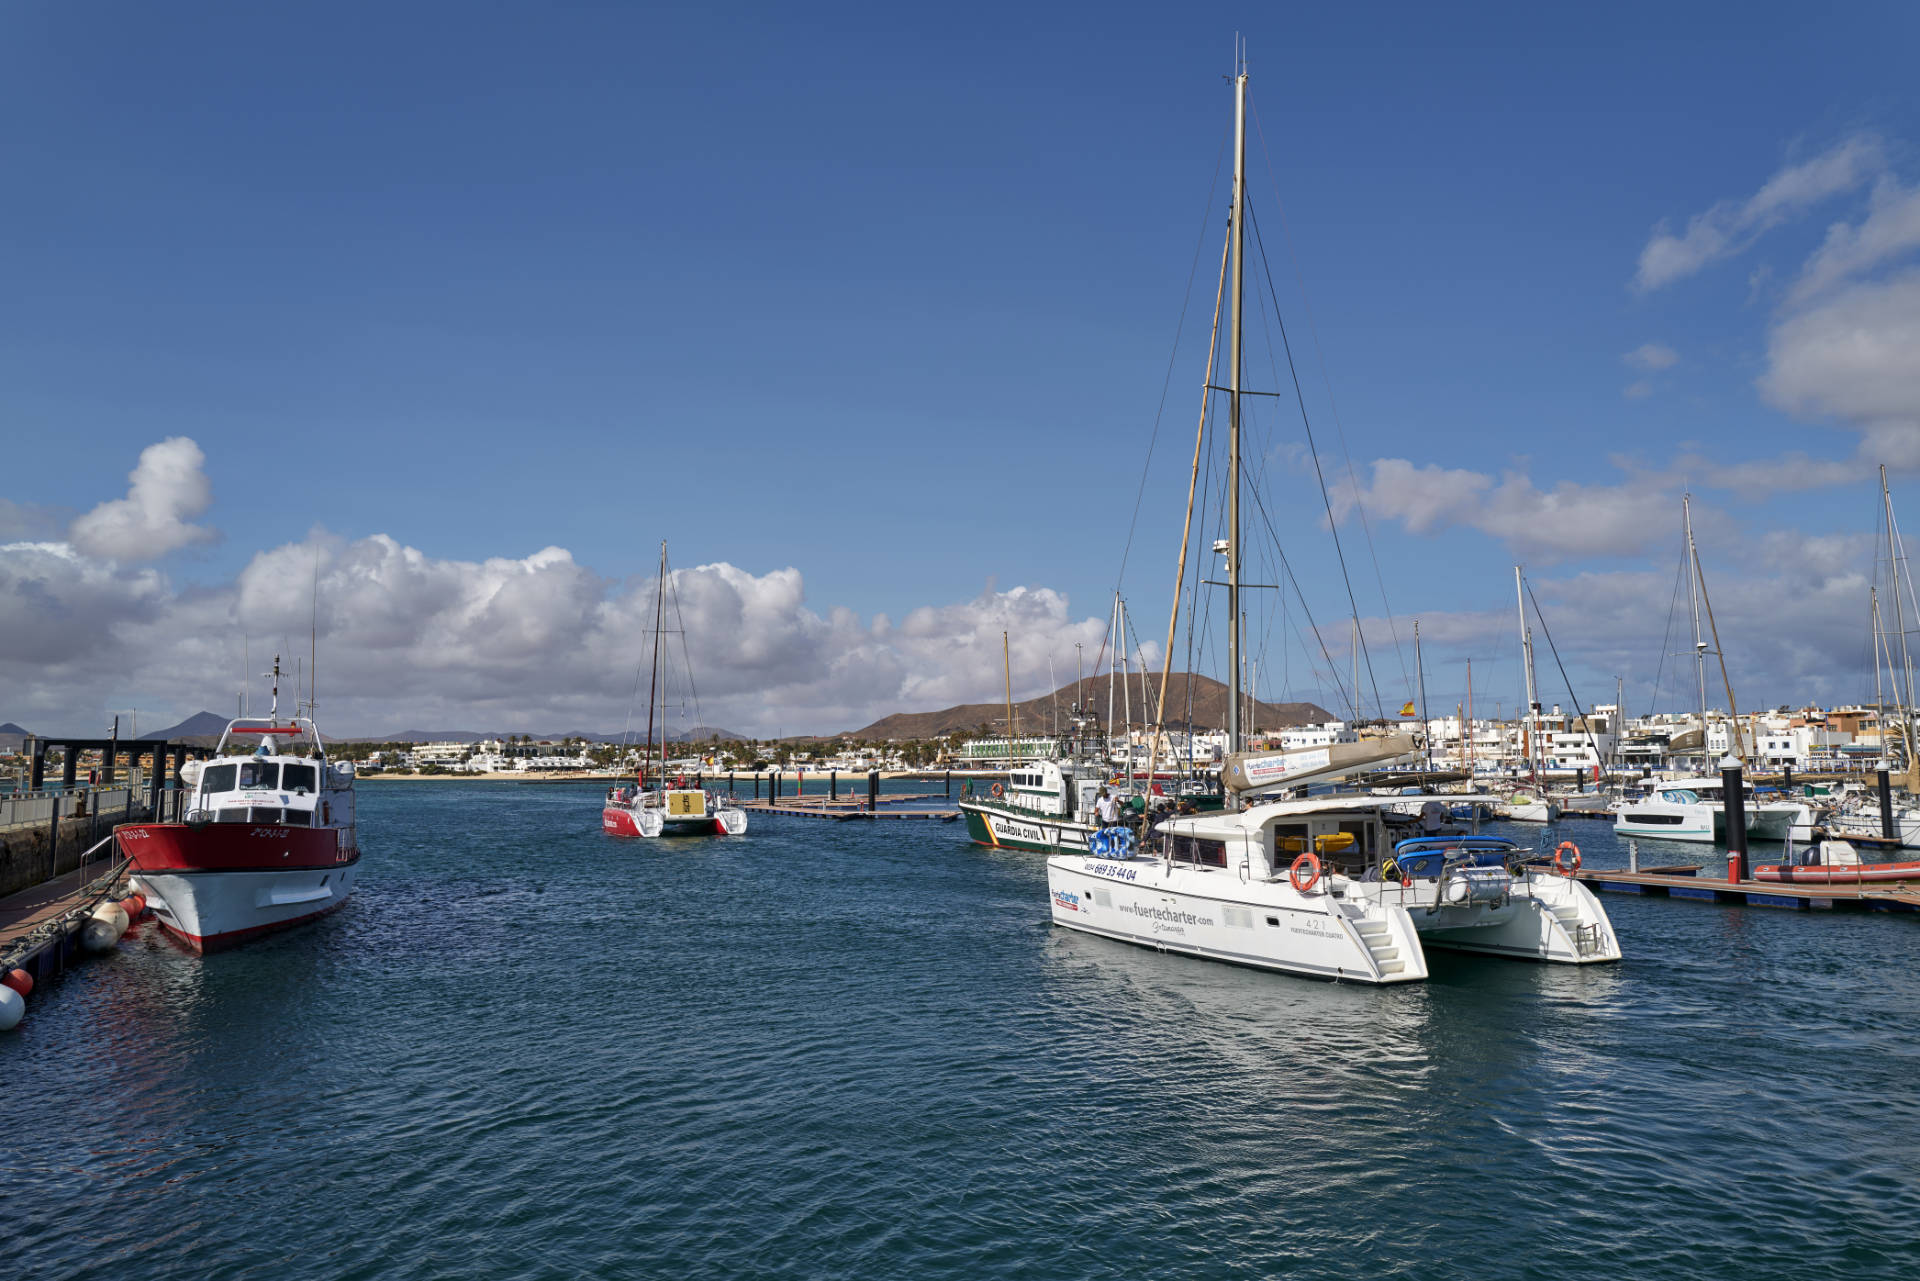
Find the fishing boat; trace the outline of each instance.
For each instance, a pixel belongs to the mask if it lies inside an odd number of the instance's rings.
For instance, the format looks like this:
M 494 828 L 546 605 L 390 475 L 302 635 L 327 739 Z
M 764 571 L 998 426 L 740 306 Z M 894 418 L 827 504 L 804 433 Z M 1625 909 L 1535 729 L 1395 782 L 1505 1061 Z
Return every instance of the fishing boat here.
M 1409 735 L 1291 752 L 1246 752 L 1241 720 L 1241 376 L 1247 74 L 1243 63 L 1235 72 L 1234 180 L 1226 266 L 1232 266 L 1226 537 L 1214 546 L 1225 558 L 1228 752 L 1220 776 L 1231 797 L 1221 813 L 1168 818 L 1150 827 L 1142 847 L 1055 854 L 1046 861 L 1052 922 L 1058 926 L 1152 948 L 1297 974 L 1381 984 L 1425 979 L 1427 945 L 1574 964 L 1618 960 L 1621 953 L 1606 913 L 1594 895 L 1568 873 L 1578 868 L 1578 850 L 1563 844 L 1556 871 L 1531 865 L 1514 843 L 1439 830 L 1407 831 L 1410 822 L 1442 828 L 1452 803 L 1464 803 L 1471 816 L 1495 796 L 1429 797 L 1298 794 L 1306 788 L 1413 755 L 1419 746 Z
M 662 718 L 657 775 L 660 786 L 647 788 L 647 773 L 654 764 L 654 730 L 660 704 L 661 642 L 664 635 L 664 608 L 670 584 L 667 559 L 667 544 L 661 543 L 649 693 L 646 747 L 634 785 L 610 788 L 603 803 L 602 831 L 608 835 L 627 838 L 656 838 L 666 836 L 746 835 L 748 820 L 746 812 L 726 798 L 681 775 L 667 783 L 665 722 Z
M 352 893 L 360 859 L 357 844 L 353 765 L 330 762 L 312 716 L 279 717 L 280 662 L 275 657 L 272 709 L 264 722 L 242 718 L 228 723 L 210 760 L 202 764 L 183 822 L 125 824 L 114 831 L 118 849 L 128 861 L 135 891 L 143 895 L 163 930 L 197 952 L 219 951 L 275 930 L 306 922 L 343 906 Z

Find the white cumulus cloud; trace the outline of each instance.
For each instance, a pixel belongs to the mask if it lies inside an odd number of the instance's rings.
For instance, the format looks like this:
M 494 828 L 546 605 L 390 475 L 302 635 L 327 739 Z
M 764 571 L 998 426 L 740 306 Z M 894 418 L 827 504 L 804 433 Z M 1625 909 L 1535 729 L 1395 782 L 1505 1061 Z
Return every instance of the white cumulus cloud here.
M 189 523 L 206 511 L 211 502 L 211 487 L 202 469 L 206 458 L 192 438 L 170 437 L 145 449 L 131 475 L 127 497 L 104 502 L 74 521 L 68 534 L 73 545 L 87 555 L 125 562 L 154 560 L 183 546 L 216 538 L 214 530 Z

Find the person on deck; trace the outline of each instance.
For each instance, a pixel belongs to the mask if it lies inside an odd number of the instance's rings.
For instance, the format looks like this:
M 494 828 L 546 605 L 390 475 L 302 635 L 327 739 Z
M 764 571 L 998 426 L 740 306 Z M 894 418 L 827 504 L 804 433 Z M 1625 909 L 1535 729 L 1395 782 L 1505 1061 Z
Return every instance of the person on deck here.
M 1102 787 L 1096 800 L 1095 811 L 1097 819 L 1101 827 L 1110 827 L 1118 823 L 1119 809 L 1118 802 L 1110 793 L 1107 788 Z

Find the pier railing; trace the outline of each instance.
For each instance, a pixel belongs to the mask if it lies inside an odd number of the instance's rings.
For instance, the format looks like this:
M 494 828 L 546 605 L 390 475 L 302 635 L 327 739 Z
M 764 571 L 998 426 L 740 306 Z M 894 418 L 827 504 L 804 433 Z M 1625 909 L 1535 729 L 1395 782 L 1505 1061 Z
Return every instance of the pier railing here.
M 55 818 L 94 817 L 103 822 L 123 822 L 146 816 L 146 801 L 142 789 L 135 787 L 115 787 L 66 790 L 56 789 L 0 795 L 0 829 L 50 823 Z

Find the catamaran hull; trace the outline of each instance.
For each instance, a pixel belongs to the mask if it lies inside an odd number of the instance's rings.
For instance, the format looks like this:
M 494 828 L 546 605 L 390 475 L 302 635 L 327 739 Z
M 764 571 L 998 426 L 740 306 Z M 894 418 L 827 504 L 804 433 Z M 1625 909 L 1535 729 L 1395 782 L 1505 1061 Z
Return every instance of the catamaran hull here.
M 1052 921 L 1057 926 L 1158 950 L 1303 976 L 1378 984 L 1418 981 L 1428 977 L 1424 955 L 1405 913 L 1380 915 L 1363 929 L 1324 897 L 1302 896 L 1283 883 L 1257 885 L 1257 899 L 1232 900 L 1242 884 L 1224 869 L 1168 868 L 1159 860 L 1108 861 L 1084 856 L 1060 856 L 1047 860 Z
M 747 827 L 747 814 L 739 810 L 720 810 L 708 815 L 685 817 L 665 817 L 657 810 L 639 810 L 616 806 L 604 807 L 602 819 L 603 832 L 617 837 L 638 838 L 686 836 L 744 835 Z
M 1615 831 L 1618 836 L 1698 843 L 1718 843 L 1725 833 L 1725 816 L 1723 808 L 1716 804 L 1665 805 L 1653 803 L 1624 808 L 1616 812 Z M 1747 813 L 1746 829 L 1749 840 L 1784 842 L 1797 825 L 1805 826 L 1812 817 L 1807 807 L 1795 804 L 1770 804 L 1752 807 Z

